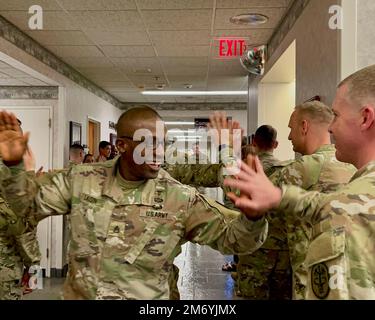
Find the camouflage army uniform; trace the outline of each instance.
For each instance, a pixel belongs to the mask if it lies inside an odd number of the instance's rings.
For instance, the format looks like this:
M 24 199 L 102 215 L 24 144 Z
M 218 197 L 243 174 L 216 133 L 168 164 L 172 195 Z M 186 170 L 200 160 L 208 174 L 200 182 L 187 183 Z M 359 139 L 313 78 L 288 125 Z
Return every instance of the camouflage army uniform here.
M 270 178 L 276 185 L 289 184 L 301 187 L 306 190 L 313 190 L 326 193 L 336 190 L 343 184 L 348 182 L 355 172 L 355 168 L 351 165 L 340 162 L 335 158 L 335 147 L 332 145 L 324 145 L 313 154 L 304 156 L 274 174 Z M 271 220 L 270 225 L 269 239 L 277 239 L 277 241 L 284 244 L 280 249 L 285 250 L 285 232 L 287 233 L 287 240 L 289 251 L 290 261 L 293 272 L 293 299 L 305 299 L 304 293 L 307 281 L 307 270 L 303 263 L 305 259 L 307 250 L 311 236 L 311 226 L 301 222 L 286 215 L 283 217 L 273 211 L 267 218 Z M 274 225 L 278 225 L 283 227 L 277 229 L 277 234 L 273 235 Z M 264 246 L 273 246 L 274 244 L 267 241 Z M 283 253 L 287 256 L 287 252 Z
M 314 192 L 308 192 L 293 186 L 282 186 L 283 196 L 279 208 L 281 215 L 285 212 L 297 219 L 302 219 L 312 225 L 312 236 L 305 261 L 308 272 L 306 294 L 306 299 L 375 299 L 375 261 L 374 257 L 375 211 L 375 161 L 372 161 L 355 173 L 349 183 L 341 187 L 335 193 L 325 194 Z
M 0 300 L 17 300 L 21 298 L 22 294 L 22 289 L 20 285 L 20 281 L 23 273 L 23 262 L 19 251 L 18 250 L 17 242 L 23 244 L 27 244 L 27 239 L 23 239 L 23 234 L 27 234 L 28 228 L 27 222 L 15 215 L 3 198 L 0 197 Z
M 17 167 L 8 168 L 8 177 L 2 181 L 7 200 L 14 210 L 18 210 L 26 215 L 35 215 L 40 219 L 49 216 L 70 213 L 72 236 L 70 248 L 68 276 L 64 286 L 64 299 L 169 299 L 168 279 L 174 259 L 181 251 L 181 245 L 188 241 L 208 245 L 224 254 L 239 253 L 249 253 L 260 247 L 265 239 L 267 231 L 267 221 L 263 219 L 253 222 L 243 216 L 228 223 L 223 216 L 228 209 L 215 203 L 198 194 L 195 189 L 182 185 L 171 177 L 162 169 L 157 178 L 145 181 L 133 189 L 123 190 L 119 184 L 118 161 L 109 161 L 91 165 L 78 165 L 65 172 L 57 173 L 51 176 L 50 182 L 40 185 L 28 177 Z
M 289 268 L 289 260 L 287 244 L 285 239 L 281 234 L 280 225 L 275 223 L 269 225 L 269 235 L 264 245 L 258 250 L 250 255 L 240 255 L 237 267 L 237 275 L 236 288 L 237 294 L 249 299 L 264 300 L 275 299 L 279 300 L 288 298 L 290 295 L 287 288 L 290 283 L 291 272 Z M 262 163 L 264 171 L 268 175 L 288 165 L 290 161 L 283 162 L 275 158 L 271 152 L 264 152 L 257 155 Z

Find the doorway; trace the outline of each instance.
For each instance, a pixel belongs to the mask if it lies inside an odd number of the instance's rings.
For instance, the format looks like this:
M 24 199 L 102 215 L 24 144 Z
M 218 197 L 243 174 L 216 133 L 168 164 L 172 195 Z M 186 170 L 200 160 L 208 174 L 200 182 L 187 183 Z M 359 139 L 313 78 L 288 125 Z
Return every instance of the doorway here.
M 21 126 L 24 132 L 30 132 L 29 145 L 34 153 L 36 164 L 35 170 L 37 170 L 43 165 L 43 171 L 48 172 L 49 169 L 52 169 L 52 131 L 51 127 L 52 119 L 52 107 L 46 106 L 41 107 L 29 106 L 18 107 L 14 106 L 2 106 L 2 109 L 5 109 L 14 113 L 18 119 L 22 122 Z M 41 266 L 45 271 L 46 276 L 50 278 L 51 266 L 52 228 L 52 217 L 49 217 L 39 222 L 37 229 L 37 236 L 41 253 Z
M 87 138 L 88 136 L 87 142 L 89 153 L 94 155 L 95 159 L 99 154 L 98 148 L 100 140 L 100 122 L 90 118 L 88 118 L 88 124 L 87 129 L 88 127 Z

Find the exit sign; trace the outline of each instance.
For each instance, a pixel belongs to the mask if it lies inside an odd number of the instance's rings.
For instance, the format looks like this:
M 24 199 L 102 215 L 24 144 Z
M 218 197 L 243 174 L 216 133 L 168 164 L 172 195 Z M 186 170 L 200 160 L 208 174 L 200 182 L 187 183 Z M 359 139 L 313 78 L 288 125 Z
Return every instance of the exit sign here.
M 235 38 L 229 37 L 231 38 L 224 38 L 214 39 L 219 42 L 218 49 L 219 49 L 218 54 L 218 58 L 234 58 L 242 56 L 245 53 L 246 49 L 246 40 L 243 38 Z

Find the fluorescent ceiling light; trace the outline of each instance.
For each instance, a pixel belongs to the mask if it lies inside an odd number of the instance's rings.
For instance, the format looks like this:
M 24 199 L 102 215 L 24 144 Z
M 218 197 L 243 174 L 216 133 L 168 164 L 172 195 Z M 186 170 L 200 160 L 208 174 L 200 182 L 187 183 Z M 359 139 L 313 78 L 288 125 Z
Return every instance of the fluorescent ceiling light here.
M 225 95 L 247 95 L 249 91 L 153 91 L 149 90 L 151 91 L 143 91 L 142 94 L 145 95 L 152 95 L 173 96 L 213 96 L 220 95 L 218 96 Z
M 195 122 L 191 122 L 175 121 L 165 121 L 165 124 L 168 125 L 195 125 Z

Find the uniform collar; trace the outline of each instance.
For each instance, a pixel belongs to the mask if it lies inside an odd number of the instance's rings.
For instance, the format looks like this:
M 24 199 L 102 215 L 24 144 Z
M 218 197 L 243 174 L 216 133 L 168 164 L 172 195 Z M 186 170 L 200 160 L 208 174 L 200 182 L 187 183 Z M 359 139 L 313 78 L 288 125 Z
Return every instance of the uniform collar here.
M 375 160 L 368 163 L 368 164 L 357 171 L 353 176 L 350 181 L 350 182 L 356 179 L 366 175 L 370 173 L 375 173 Z
M 120 205 L 134 204 L 151 205 L 153 204 L 154 191 L 156 183 L 155 179 L 150 179 L 129 193 L 124 193 L 117 180 L 116 175 L 119 169 L 120 162 L 120 158 L 118 158 L 111 167 L 108 168 L 108 173 L 107 177 L 104 182 L 103 190 L 103 194 L 108 197 L 112 199 Z

